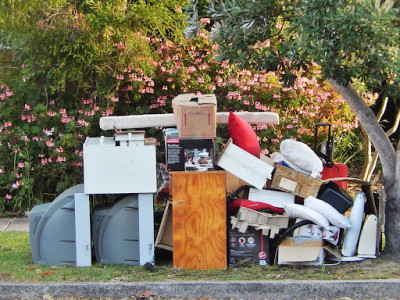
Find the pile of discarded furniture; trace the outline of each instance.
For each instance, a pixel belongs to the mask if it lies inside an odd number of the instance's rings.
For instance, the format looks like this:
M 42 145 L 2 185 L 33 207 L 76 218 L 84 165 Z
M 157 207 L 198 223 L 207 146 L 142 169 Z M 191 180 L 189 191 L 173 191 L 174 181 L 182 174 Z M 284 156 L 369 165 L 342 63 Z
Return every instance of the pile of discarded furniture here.
M 251 124 L 277 124 L 280 120 L 275 113 L 217 112 L 217 101 L 215 95 L 181 94 L 173 100 L 174 114 L 115 117 L 105 117 L 100 120 L 100 127 L 105 130 L 120 130 L 114 137 L 87 138 L 84 147 L 84 183 L 64 192 L 52 202 L 34 207 L 31 213 L 30 240 L 33 262 L 41 264 L 88 266 L 92 261 L 92 248 L 97 263 L 141 265 L 154 262 L 155 247 L 172 251 L 174 268 L 195 269 L 223 269 L 243 262 L 259 265 L 320 265 L 345 261 L 358 261 L 379 255 L 382 231 L 381 203 L 383 197 L 373 193 L 369 182 L 347 177 L 347 166 L 335 163 L 325 155 L 321 155 L 302 142 L 289 139 L 281 141 L 279 152 L 266 156 L 261 153 L 258 139 Z M 156 161 L 156 142 L 137 128 L 164 127 L 165 164 Z M 230 136 L 218 154 L 216 150 L 216 124 L 227 124 Z M 91 207 L 89 195 L 112 194 L 121 195 L 112 203 Z M 167 196 L 162 202 L 164 210 L 160 223 L 154 231 L 154 204 L 166 190 Z M 349 181 L 361 187 L 355 196 L 351 196 L 346 190 Z

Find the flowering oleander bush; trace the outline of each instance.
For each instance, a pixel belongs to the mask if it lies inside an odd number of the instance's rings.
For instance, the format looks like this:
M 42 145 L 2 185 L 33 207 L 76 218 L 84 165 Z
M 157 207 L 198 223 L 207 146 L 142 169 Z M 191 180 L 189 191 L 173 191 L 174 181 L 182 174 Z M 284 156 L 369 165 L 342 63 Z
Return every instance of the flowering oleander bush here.
M 154 51 L 149 61 L 151 68 L 143 68 L 133 63 L 137 57 L 129 49 L 129 45 L 121 41 L 113 48 L 114 54 L 107 57 L 113 71 L 98 74 L 98 78 L 80 78 L 74 97 L 67 96 L 68 84 L 62 89 L 49 89 L 47 94 L 37 90 L 41 85 L 37 77 L 32 76 L 33 67 L 26 64 L 15 66 L 11 60 L 7 64 L 7 76 L 0 76 L 0 214 L 7 211 L 22 212 L 35 205 L 53 200 L 55 196 L 67 188 L 82 181 L 82 145 L 87 136 L 113 135 L 113 132 L 102 132 L 99 127 L 99 120 L 101 116 L 161 113 L 172 113 L 171 100 L 180 93 L 216 93 L 218 102 L 218 111 L 269 111 L 279 113 L 281 124 L 255 126 L 264 153 L 268 154 L 279 149 L 279 144 L 283 139 L 294 138 L 312 145 L 314 122 L 331 122 L 338 133 L 357 128 L 357 121 L 346 104 L 321 77 L 318 66 L 309 72 L 298 71 L 295 85 L 287 88 L 279 79 L 281 74 L 241 70 L 225 61 L 219 61 L 214 44 L 210 43 L 206 32 L 202 32 L 195 38 L 177 43 L 161 38 L 139 36 L 141 41 Z M 160 128 L 148 129 L 147 134 L 157 137 L 160 143 L 159 150 L 163 151 Z M 223 143 L 228 137 L 226 127 L 222 126 L 217 131 Z

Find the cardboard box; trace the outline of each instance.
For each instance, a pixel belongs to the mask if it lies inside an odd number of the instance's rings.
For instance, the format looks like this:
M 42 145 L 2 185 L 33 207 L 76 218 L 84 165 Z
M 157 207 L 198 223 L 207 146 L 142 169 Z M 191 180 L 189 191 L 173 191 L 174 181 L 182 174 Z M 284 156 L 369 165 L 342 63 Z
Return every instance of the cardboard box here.
M 284 208 L 286 204 L 294 203 L 295 199 L 295 195 L 291 193 L 279 191 L 271 190 L 258 190 L 250 187 L 249 192 L 248 199 L 254 201 L 256 201 L 266 203 L 279 208 Z
M 241 179 L 253 186 L 259 189 L 262 189 L 266 183 L 268 179 L 271 179 L 272 175 L 273 167 L 269 164 L 257 158 L 251 154 L 237 146 L 233 143 L 232 139 L 229 139 L 224 149 L 219 157 L 217 161 L 217 165 Z
M 175 128 L 168 128 L 163 130 L 165 143 L 166 159 L 167 171 L 202 171 L 213 170 L 215 161 L 215 143 L 214 139 L 183 139 L 179 138 L 178 130 Z
M 226 182 L 227 194 L 233 193 L 238 190 L 241 186 L 248 185 L 250 185 L 249 184 L 241 179 L 234 175 L 229 172 L 226 172 Z M 244 196 L 244 191 L 237 196 L 243 198 Z
M 212 138 L 216 137 L 216 127 L 217 103 L 216 96 L 213 94 L 198 95 L 194 94 L 180 94 L 172 100 L 174 115 L 180 138 Z
M 278 265 L 301 265 L 320 266 L 324 263 L 325 257 L 324 241 L 320 238 L 294 237 L 290 237 L 283 240 L 279 246 L 278 251 Z
M 166 140 L 166 162 L 168 171 L 209 171 L 214 169 L 215 157 L 215 144 L 214 139 L 189 139 L 171 138 Z
M 339 240 L 340 232 L 340 228 L 336 226 L 330 226 L 330 230 L 327 230 L 324 228 L 314 224 L 309 224 L 307 225 L 301 226 L 296 229 L 293 233 L 294 238 L 295 237 L 306 237 L 321 238 L 329 242 L 334 245 L 337 245 Z
M 173 251 L 173 230 L 172 211 L 172 201 L 167 201 L 162 219 L 160 225 L 158 233 L 155 242 L 155 247 L 161 248 L 166 250 Z
M 262 236 L 262 232 L 249 227 L 245 233 L 241 233 L 236 229 L 229 229 L 229 264 L 231 265 L 242 262 L 248 262 L 252 263 L 256 265 L 269 265 L 270 261 L 269 238 L 263 235 Z
M 311 196 L 316 197 L 322 182 L 321 179 L 312 177 L 312 176 L 306 174 L 277 164 L 275 167 L 274 175 L 273 175 L 271 184 L 271 188 L 274 188 L 297 195 L 304 198 Z

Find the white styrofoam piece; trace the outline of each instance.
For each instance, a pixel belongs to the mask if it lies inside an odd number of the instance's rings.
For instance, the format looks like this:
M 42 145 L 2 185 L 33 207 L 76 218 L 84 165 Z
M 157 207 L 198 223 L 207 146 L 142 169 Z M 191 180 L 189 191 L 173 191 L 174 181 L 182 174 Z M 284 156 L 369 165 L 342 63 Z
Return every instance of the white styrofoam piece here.
M 157 127 L 175 127 L 176 125 L 174 114 L 147 114 L 145 115 L 114 116 L 102 117 L 100 119 L 100 128 L 103 130 L 126 129 Z M 252 124 L 279 124 L 279 117 L 277 113 L 271 112 L 235 112 L 236 115 Z M 217 112 L 217 124 L 228 124 L 229 112 Z
M 378 227 L 377 226 L 377 219 L 376 215 L 368 215 L 365 220 L 362 228 L 359 240 L 357 253 L 359 257 L 372 258 L 376 258 L 376 249 L 377 231 Z
M 351 262 L 357 262 L 365 260 L 365 258 L 356 256 L 349 256 L 351 257 L 342 256 L 342 258 L 338 259 L 337 258 L 333 258 L 334 261 Z
M 75 232 L 76 262 L 76 267 L 86 267 L 91 266 L 92 257 L 91 256 L 91 237 L 90 212 L 89 197 L 87 194 L 79 193 L 74 193 L 75 217 Z
M 248 200 L 249 200 L 266 203 L 279 208 L 284 208 L 287 204 L 294 203 L 295 199 L 295 195 L 290 193 L 280 191 L 266 190 L 258 190 L 250 187 L 249 191 Z
M 271 179 L 272 173 L 274 168 L 267 163 L 257 158 L 251 154 L 237 146 L 230 140 L 226 146 L 223 153 L 222 153 L 217 162 L 217 165 L 241 179 L 255 187 L 261 190 L 264 186 L 267 180 L 267 179 Z
M 365 201 L 365 194 L 361 192 L 358 192 L 355 197 L 353 203 L 351 210 L 349 219 L 351 227 L 345 230 L 344 240 L 342 250 L 342 255 L 350 257 L 355 256 L 356 252 L 357 245 L 359 238 L 362 221 L 363 217 Z
M 138 194 L 138 210 L 139 242 L 139 263 L 141 266 L 147 263 L 151 263 L 154 264 L 154 223 L 153 200 L 153 194 Z
M 155 193 L 157 188 L 156 175 L 156 150 L 154 145 L 137 145 L 120 147 L 115 145 L 115 140 L 111 137 L 98 137 L 94 138 L 87 138 L 83 146 L 84 166 L 84 192 L 87 194 L 111 194 L 116 193 L 120 194 L 129 193 Z
M 235 115 L 243 119 L 249 123 L 252 124 L 279 124 L 279 116 L 277 113 L 271 112 L 235 112 Z M 229 112 L 217 112 L 217 124 L 228 124 L 229 114 Z

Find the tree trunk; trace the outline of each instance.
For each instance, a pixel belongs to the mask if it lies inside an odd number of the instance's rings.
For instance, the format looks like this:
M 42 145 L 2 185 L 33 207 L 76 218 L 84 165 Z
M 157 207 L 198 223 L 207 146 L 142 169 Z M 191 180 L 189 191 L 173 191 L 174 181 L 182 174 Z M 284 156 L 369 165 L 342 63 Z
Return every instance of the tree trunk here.
M 385 212 L 386 216 L 385 225 L 385 246 L 383 254 L 396 261 L 400 261 L 400 171 L 400 150 L 396 153 L 395 149 L 376 118 L 373 112 L 363 100 L 355 89 L 351 85 L 345 86 L 341 85 L 333 79 L 327 80 L 335 90 L 344 98 L 358 118 L 361 124 L 374 146 L 381 160 L 385 184 L 386 202 L 386 207 Z

